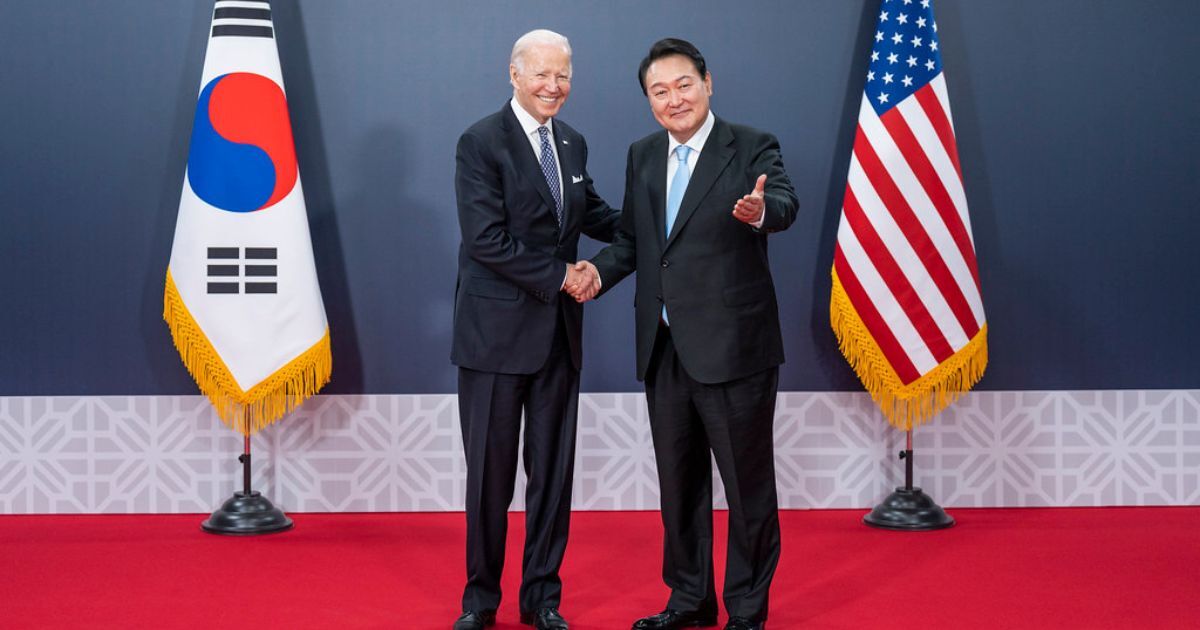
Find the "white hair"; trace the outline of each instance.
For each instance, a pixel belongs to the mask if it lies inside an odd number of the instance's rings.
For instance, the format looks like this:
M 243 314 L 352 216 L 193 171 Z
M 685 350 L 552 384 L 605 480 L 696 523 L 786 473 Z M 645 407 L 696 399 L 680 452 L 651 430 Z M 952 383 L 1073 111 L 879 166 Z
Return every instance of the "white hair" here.
M 555 46 L 561 48 L 568 58 L 568 65 L 572 54 L 571 48 L 568 39 L 559 33 L 544 29 L 537 29 L 524 34 L 514 43 L 510 57 L 510 65 L 514 66 L 520 71 L 524 71 L 524 57 L 530 48 L 537 46 Z

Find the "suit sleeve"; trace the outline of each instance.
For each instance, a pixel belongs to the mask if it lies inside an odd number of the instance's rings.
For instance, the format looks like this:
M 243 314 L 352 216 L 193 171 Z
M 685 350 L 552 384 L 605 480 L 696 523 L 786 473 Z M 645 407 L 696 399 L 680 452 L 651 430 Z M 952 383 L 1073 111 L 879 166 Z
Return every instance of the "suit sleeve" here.
M 598 296 L 605 293 L 636 269 L 636 244 L 635 213 L 633 207 L 635 180 L 634 176 L 635 168 L 633 162 L 633 148 L 631 145 L 627 158 L 627 164 L 623 208 L 619 216 L 619 222 L 611 244 L 600 251 L 591 261 L 596 266 L 601 278 L 601 290 Z
M 585 213 L 583 217 L 582 232 L 591 238 L 610 244 L 614 238 L 620 222 L 620 210 L 612 208 L 596 193 L 591 177 L 587 170 L 587 160 L 588 154 L 586 142 L 580 135 L 579 140 L 583 149 L 585 187 Z
M 508 280 L 542 302 L 550 302 L 559 291 L 566 273 L 566 264 L 523 243 L 508 231 L 504 195 L 498 164 L 483 140 L 470 132 L 461 137 L 457 146 L 455 184 L 458 214 L 463 246 L 468 256 L 498 275 Z
M 749 181 L 754 182 L 758 176 L 765 173 L 767 177 L 764 193 L 765 208 L 762 226 L 754 229 L 767 233 L 785 230 L 794 222 L 798 208 L 798 200 L 789 177 L 783 165 L 779 142 L 773 134 L 762 134 L 755 149 L 754 158 L 747 174 Z

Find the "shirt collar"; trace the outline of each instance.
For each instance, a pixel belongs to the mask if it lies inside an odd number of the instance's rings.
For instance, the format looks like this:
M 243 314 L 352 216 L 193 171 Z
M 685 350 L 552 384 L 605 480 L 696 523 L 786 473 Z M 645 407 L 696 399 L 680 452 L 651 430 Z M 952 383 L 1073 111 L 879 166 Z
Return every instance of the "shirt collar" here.
M 537 129 L 542 125 L 530 114 L 513 98 L 510 101 L 510 105 L 520 124 L 525 134 L 529 136 L 537 133 Z M 553 136 L 552 117 L 545 124 L 549 131 L 552 138 Z
M 697 132 L 685 143 L 680 143 L 668 132 L 668 157 L 672 156 L 679 145 L 684 144 L 690 148 L 693 153 L 699 154 L 702 150 L 712 130 L 715 123 L 715 116 L 711 110 L 707 114 L 705 121 Z

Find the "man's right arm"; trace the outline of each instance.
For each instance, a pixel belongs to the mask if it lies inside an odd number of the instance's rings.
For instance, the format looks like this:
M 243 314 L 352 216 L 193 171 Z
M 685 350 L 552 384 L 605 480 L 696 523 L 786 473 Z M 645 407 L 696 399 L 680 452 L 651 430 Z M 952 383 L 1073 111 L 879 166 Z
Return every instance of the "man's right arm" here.
M 635 202 L 634 188 L 638 185 L 634 176 L 635 170 L 633 162 L 633 146 L 629 146 L 629 152 L 625 157 L 625 198 L 621 204 L 621 221 L 611 244 L 592 257 L 591 261 L 600 275 L 600 291 L 595 297 L 599 297 L 637 269 L 637 208 Z
M 550 302 L 563 285 L 567 264 L 528 246 L 508 232 L 504 203 L 504 192 L 499 166 L 486 143 L 472 132 L 466 132 L 459 140 L 456 151 L 455 185 L 458 215 L 463 245 L 468 256 L 491 271 L 511 282 L 542 302 Z

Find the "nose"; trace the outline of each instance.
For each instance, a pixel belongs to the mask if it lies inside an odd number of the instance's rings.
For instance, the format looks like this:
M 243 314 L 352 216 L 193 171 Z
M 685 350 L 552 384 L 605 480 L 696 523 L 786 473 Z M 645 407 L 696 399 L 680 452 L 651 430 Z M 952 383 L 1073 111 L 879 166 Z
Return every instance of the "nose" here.
M 668 93 L 668 105 L 673 108 L 678 106 L 682 104 L 682 100 L 681 96 L 679 92 L 675 90 L 670 90 Z

